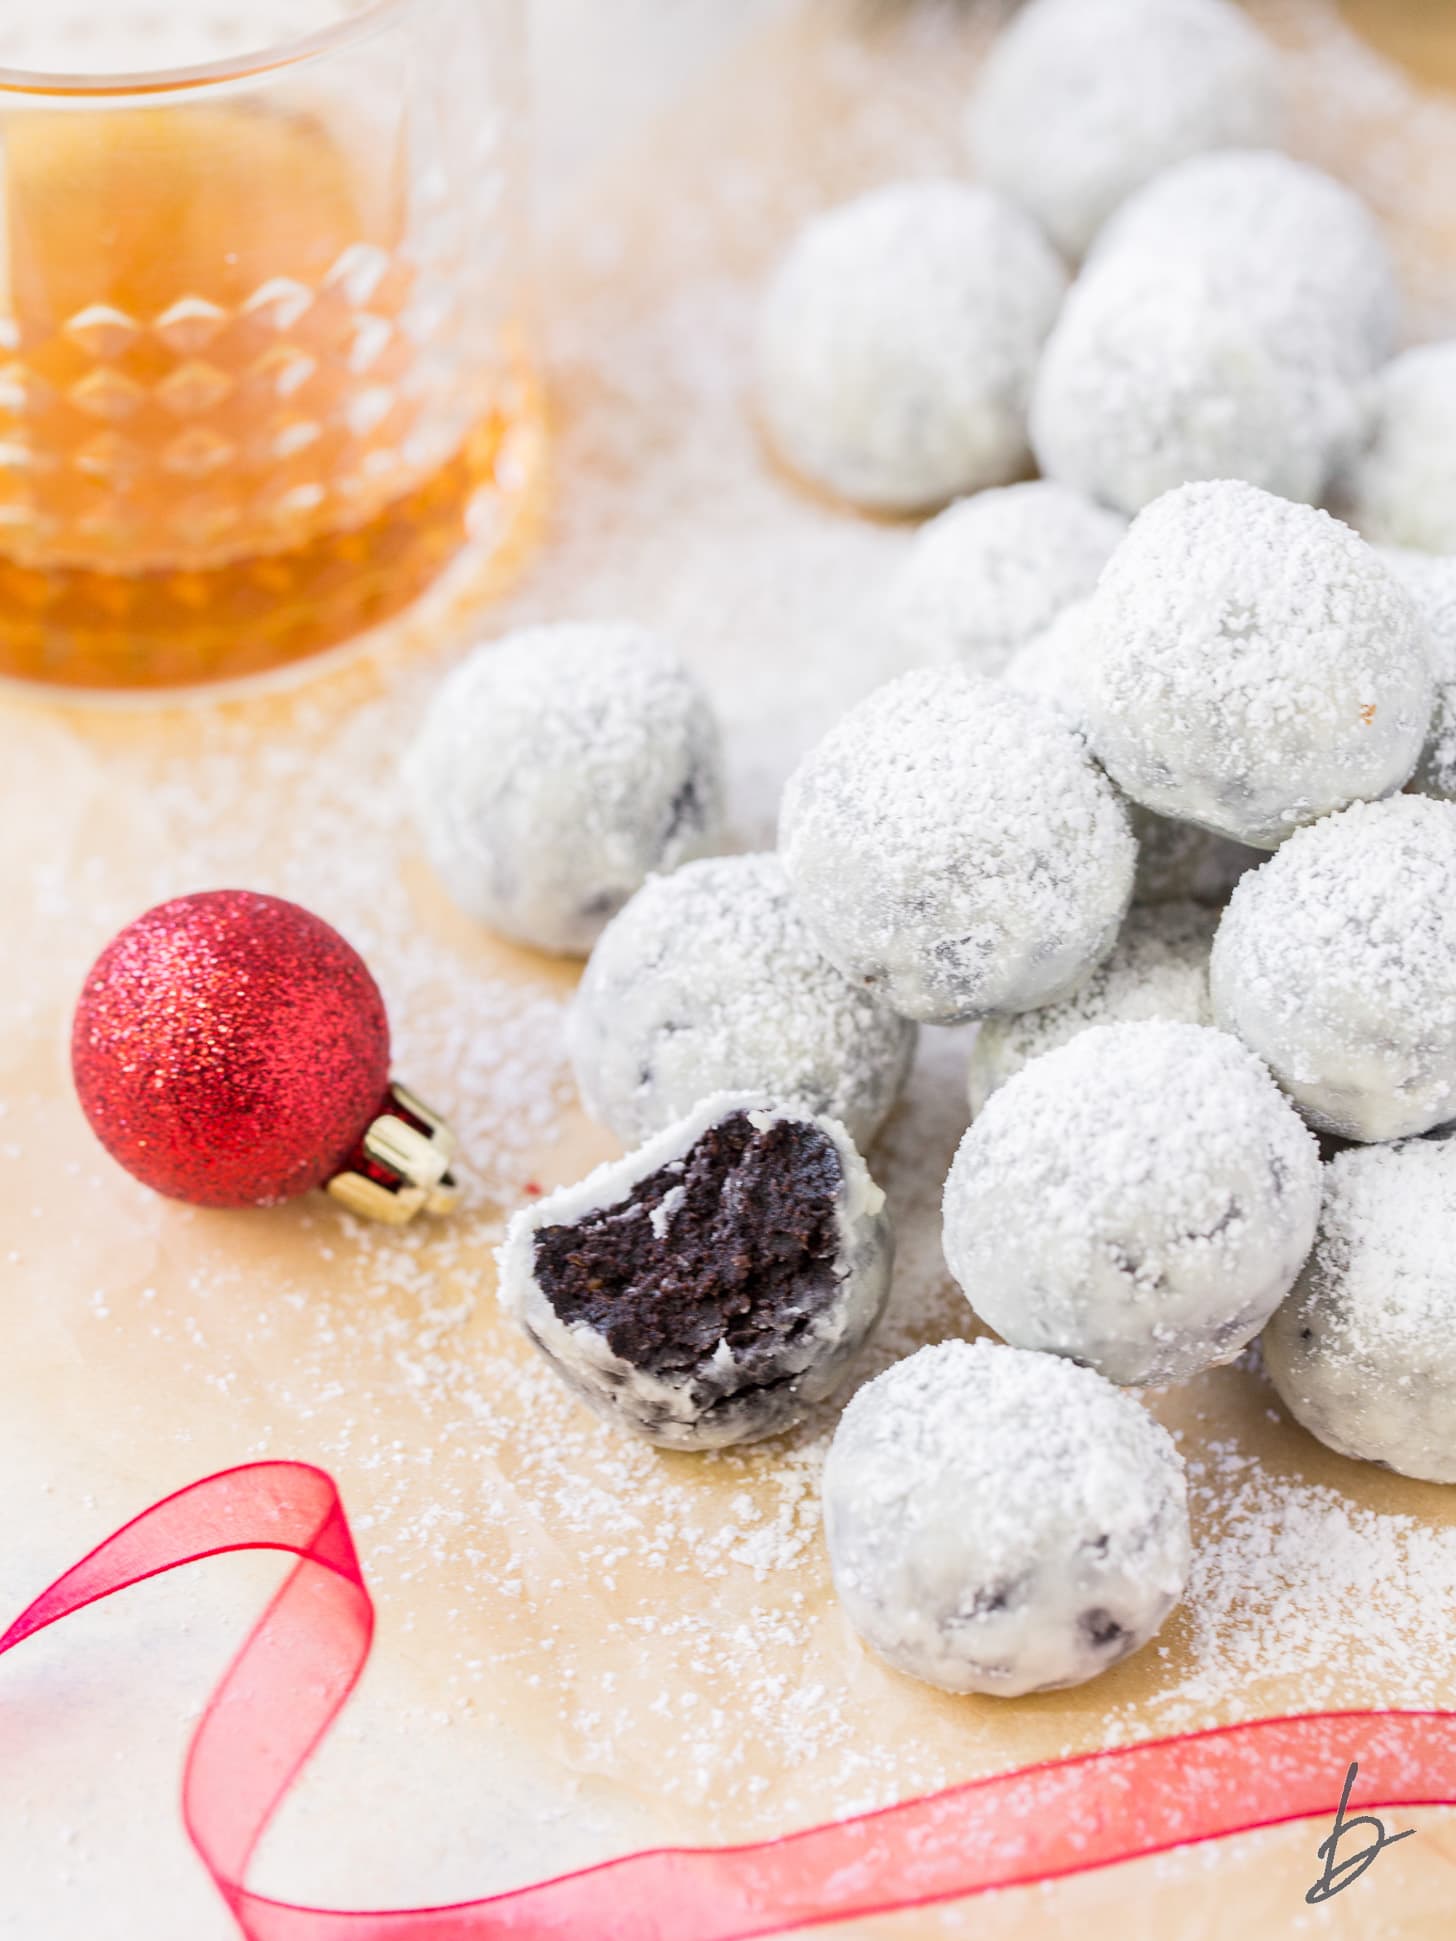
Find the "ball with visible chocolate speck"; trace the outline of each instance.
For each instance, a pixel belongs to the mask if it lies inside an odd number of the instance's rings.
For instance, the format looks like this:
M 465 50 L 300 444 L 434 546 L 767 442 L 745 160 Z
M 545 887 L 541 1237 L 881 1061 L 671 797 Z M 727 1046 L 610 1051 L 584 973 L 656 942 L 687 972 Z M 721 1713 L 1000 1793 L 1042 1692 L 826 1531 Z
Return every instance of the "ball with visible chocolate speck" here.
M 1415 1139 L 1391 1145 L 1346 1148 L 1327 1165 L 1324 1205 L 1314 1248 L 1298 1284 L 1263 1332 L 1263 1359 L 1270 1378 L 1291 1413 L 1318 1439 L 1346 1456 L 1382 1464 L 1402 1474 L 1434 1482 L 1456 1481 L 1456 1141 Z
M 841 1417 L 826 1463 L 823 1486 L 824 1525 L 834 1583 L 847 1617 L 865 1641 L 894 1668 L 945 1690 L 1015 1696 L 1082 1683 L 1127 1657 L 1153 1637 L 1182 1596 L 1191 1559 L 1185 1474 L 1171 1436 L 1142 1406 L 1088 1368 L 989 1342 L 951 1340 L 895 1364 L 860 1390 Z
M 628 1155 L 515 1214 L 500 1252 L 500 1299 L 562 1378 L 592 1408 L 665 1448 L 702 1449 L 755 1440 L 784 1430 L 836 1388 L 883 1311 L 890 1283 L 894 1240 L 883 1197 L 842 1125 L 833 1120 L 724 1093 Z
M 1028 1064 L 991 1095 L 958 1148 L 944 1191 L 944 1244 L 948 1266 L 979 1317 L 1011 1343 L 1082 1360 L 1115 1382 L 1139 1385 L 1179 1381 L 1233 1358 L 1258 1333 L 1293 1284 L 1312 1243 L 1320 1205 L 1321 1169 L 1316 1142 L 1257 1058 L 1224 1032 L 1182 1021 L 1098 1024 Z
M 1324 512 L 1275 497 L 1248 484 L 1225 480 L 1171 490 L 1139 515 L 1103 573 L 1089 607 L 1085 702 L 1092 746 L 1107 771 L 1129 796 L 1156 812 L 1196 823 L 1241 843 L 1272 850 L 1296 829 L 1357 801 L 1390 794 L 1409 779 L 1428 736 L 1434 693 L 1424 622 L 1411 598 L 1368 544 Z
M 1212 294 L 1240 303 L 1278 341 L 1331 370 L 1362 380 L 1390 359 L 1399 335 L 1400 300 L 1394 260 L 1380 223 L 1358 195 L 1334 177 L 1277 149 L 1237 148 L 1205 153 L 1161 174 L 1125 203 L 1098 240 L 1095 262 L 1136 251 L 1166 263 L 1197 263 L 1210 272 Z
M 704 693 L 675 652 L 645 629 L 627 625 L 562 624 L 529 628 L 478 648 L 441 686 L 406 759 L 405 774 L 411 807 L 431 862 L 455 901 L 476 919 L 517 942 L 562 955 L 585 955 L 607 922 L 652 872 L 667 871 L 715 846 L 721 818 L 722 764 L 717 723 Z
M 670 1124 L 716 1091 L 744 1091 L 797 1102 L 842 1120 L 862 1149 L 868 1147 L 901 1090 L 914 1052 L 916 1031 L 864 988 L 849 981 L 819 953 L 775 855 L 756 854 L 707 859 L 649 882 L 609 925 L 592 954 L 568 1016 L 567 1039 L 577 1082 L 588 1112 L 630 1145 Z
M 767 432 L 781 457 L 799 474 L 853 504 L 876 510 L 910 512 L 936 508 L 952 498 L 1023 477 L 1029 464 L 1025 410 L 1037 358 L 1066 288 L 1066 274 L 1054 252 L 1028 216 L 989 190 L 953 179 L 893 183 L 834 208 L 810 223 L 794 243 L 766 291 L 758 333 L 758 397 Z
M 1030 411 L 1031 437 L 1040 471 L 1131 515 L 1183 481 L 1229 478 L 1247 480 L 1292 499 L 1315 501 L 1355 436 L 1357 401 L 1352 382 L 1336 369 L 1301 357 L 1299 344 L 1280 344 L 1243 305 L 1217 292 L 1203 267 L 1136 251 L 1094 261 L 1079 279 L 1052 334 L 1038 373 Z
M 1081 256 L 1113 210 L 1139 186 L 1191 155 L 1210 149 L 1278 140 L 1284 116 L 1278 53 L 1230 0 L 1029 0 L 999 36 L 981 70 L 969 108 L 967 131 L 978 173 L 1031 211 L 1068 256 Z
M 1315 1130 L 1363 1143 L 1405 1138 L 1456 1120 L 1456 804 L 1406 793 L 1386 801 L 1357 804 L 1296 833 L 1276 854 L 1241 880 L 1220 922 L 1210 961 L 1211 990 L 1216 1020 L 1257 1052 Z
M 866 697 L 808 754 L 787 783 L 780 813 L 780 849 L 787 875 L 818 945 L 843 973 L 909 1018 L 939 1025 L 1032 1008 L 1067 995 L 1111 951 L 1130 897 L 1137 851 L 1124 806 L 1077 734 L 1053 708 L 957 668 L 931 668 L 908 673 Z
M 1104 230 L 1049 339 L 1031 400 L 1031 437 L 1041 470 L 1129 513 L 1188 480 L 1240 479 L 1292 499 L 1318 502 L 1361 439 L 1363 386 L 1393 342 L 1398 313 L 1390 254 L 1370 213 L 1342 184 L 1282 154 L 1233 151 L 1199 156 L 1157 177 L 1127 203 Z

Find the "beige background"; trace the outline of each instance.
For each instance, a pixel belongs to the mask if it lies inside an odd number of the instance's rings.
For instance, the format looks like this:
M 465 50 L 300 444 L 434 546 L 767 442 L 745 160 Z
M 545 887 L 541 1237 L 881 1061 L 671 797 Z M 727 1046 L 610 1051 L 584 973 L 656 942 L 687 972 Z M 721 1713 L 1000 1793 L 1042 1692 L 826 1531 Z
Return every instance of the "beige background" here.
M 143 1502 L 211 1468 L 265 1454 L 310 1457 L 340 1477 L 382 1619 L 367 1681 L 265 1846 L 255 1884 L 299 1900 L 377 1905 L 478 1894 L 649 1840 L 747 1838 L 1027 1760 L 1235 1717 L 1337 1704 L 1455 1704 L 1456 1519 L 1446 1494 L 1330 1458 L 1283 1419 L 1256 1373 L 1233 1368 L 1154 1401 L 1193 1463 L 1200 1561 L 1190 1601 L 1156 1645 L 1091 1688 L 1013 1704 L 942 1698 L 885 1672 L 853 1642 L 827 1590 L 815 1491 L 828 1417 L 780 1445 L 703 1460 L 656 1455 L 582 1414 L 495 1314 L 490 1251 L 511 1203 L 611 1150 L 573 1107 L 559 1041 L 569 970 L 490 943 L 453 912 L 422 866 L 396 799 L 396 755 L 457 636 L 431 624 L 290 693 L 204 708 L 104 713 L 13 701 L 0 712 L 7 841 L 0 850 L 0 1240 L 7 1330 L 0 1359 L 0 1606 L 8 1611 Z M 557 495 L 547 547 L 486 631 L 529 617 L 630 613 L 671 630 L 711 683 L 730 729 L 737 838 L 765 841 L 784 768 L 829 718 L 888 670 L 875 603 L 908 534 L 807 501 L 765 465 L 744 410 L 745 344 L 760 270 L 805 211 L 892 172 L 957 166 L 955 120 L 987 16 L 948 8 L 850 33 L 836 12 L 802 8 L 700 66 L 694 96 L 571 190 L 542 273 L 557 415 Z M 235 881 L 294 895 L 340 925 L 375 965 L 395 1018 L 399 1070 L 453 1116 L 474 1162 L 470 1203 L 453 1223 L 399 1234 L 358 1228 L 318 1200 L 273 1214 L 207 1214 L 160 1202 L 115 1171 L 89 1139 L 66 1081 L 66 1018 L 85 965 L 118 924 L 160 896 Z M 210 1941 L 232 1932 L 180 1837 L 175 1792 L 187 1730 L 278 1566 L 225 1559 L 81 1616 L 0 1668 L 0 1936 Z M 1430 1812 L 1360 1885 L 1322 1911 L 1304 1908 L 1318 1832 L 1298 1827 L 858 1932 L 1216 1937 L 1271 1934 L 1430 1936 L 1449 1932 L 1456 1826 Z M 1342 37 L 1319 6 L 1288 0 L 1266 11 L 1302 57 L 1298 146 L 1353 173 L 1399 228 L 1417 331 L 1456 316 L 1444 221 L 1456 116 Z M 928 1033 L 911 1093 L 872 1159 L 899 1216 L 903 1258 L 891 1317 L 866 1369 L 971 1322 L 940 1266 L 935 1205 L 961 1127 L 964 1034 Z

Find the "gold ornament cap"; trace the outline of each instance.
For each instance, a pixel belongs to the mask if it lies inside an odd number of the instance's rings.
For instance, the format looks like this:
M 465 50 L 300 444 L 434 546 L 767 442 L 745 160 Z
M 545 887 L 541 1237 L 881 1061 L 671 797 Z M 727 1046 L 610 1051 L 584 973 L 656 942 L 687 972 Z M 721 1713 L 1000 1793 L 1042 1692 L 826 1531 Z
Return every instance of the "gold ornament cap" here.
M 398 1080 L 391 1079 L 382 1111 L 372 1120 L 345 1167 L 327 1181 L 325 1190 L 351 1212 L 389 1225 L 405 1225 L 419 1213 L 446 1214 L 457 1206 L 461 1191 L 450 1169 L 457 1150 L 456 1138 L 446 1122 Z

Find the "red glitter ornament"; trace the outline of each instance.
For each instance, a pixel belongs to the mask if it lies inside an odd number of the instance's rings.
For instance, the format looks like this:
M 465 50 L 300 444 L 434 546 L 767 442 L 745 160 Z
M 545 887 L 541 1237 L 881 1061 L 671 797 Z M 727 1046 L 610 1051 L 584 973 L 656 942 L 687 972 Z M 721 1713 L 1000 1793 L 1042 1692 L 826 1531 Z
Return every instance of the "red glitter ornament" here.
M 448 1183 L 448 1138 L 431 1148 L 435 1119 L 420 1127 L 386 1116 L 400 1111 L 389 1084 L 389 1029 L 381 993 L 360 955 L 328 924 L 290 901 L 248 891 L 222 890 L 181 897 L 155 907 L 127 926 L 105 949 L 85 981 L 73 1024 L 72 1061 L 77 1092 L 90 1125 L 110 1154 L 136 1178 L 167 1196 L 214 1208 L 280 1203 L 325 1183 L 372 1181 L 385 1218 L 404 1218 L 430 1196 L 422 1191 L 392 1199 L 413 1177 L 407 1166 L 378 1167 L 372 1135 L 387 1125 L 433 1155 L 425 1170 Z

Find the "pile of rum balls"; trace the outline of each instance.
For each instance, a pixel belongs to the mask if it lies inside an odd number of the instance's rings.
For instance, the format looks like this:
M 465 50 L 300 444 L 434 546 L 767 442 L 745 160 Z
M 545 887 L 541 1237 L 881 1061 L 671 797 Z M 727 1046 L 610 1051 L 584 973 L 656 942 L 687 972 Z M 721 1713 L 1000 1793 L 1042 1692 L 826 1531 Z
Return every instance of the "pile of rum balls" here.
M 970 174 L 890 184 L 819 217 L 793 243 L 762 298 L 757 407 L 778 461 L 850 509 L 928 517 L 884 603 L 905 671 L 848 713 L 804 759 L 784 790 L 777 853 L 723 855 L 720 736 L 706 697 L 667 644 L 631 626 L 544 627 L 480 650 L 442 688 L 408 760 L 419 829 L 439 874 L 467 911 L 527 946 L 589 957 L 569 1018 L 570 1050 L 585 1107 L 633 1150 L 515 1216 L 500 1254 L 503 1304 L 584 1401 L 667 1448 L 715 1448 L 779 1432 L 837 1386 L 882 1314 L 893 1274 L 890 1220 L 864 1158 L 903 1087 L 919 1028 L 976 1023 L 966 1131 L 944 1188 L 944 1257 L 979 1320 L 999 1337 L 927 1346 L 861 1387 L 838 1422 L 823 1487 L 834 1582 L 853 1626 L 890 1665 L 949 1690 L 1015 1695 L 1086 1680 L 1150 1639 L 1183 1592 L 1191 1554 L 1182 1461 L 1136 1393 L 1232 1360 L 1255 1339 L 1288 1410 L 1331 1449 L 1417 1478 L 1456 1482 L 1456 978 L 1456 342 L 1397 352 L 1398 293 L 1381 230 L 1348 188 L 1281 152 L 1281 61 L 1230 0 L 1028 0 L 990 53 L 969 106 Z

